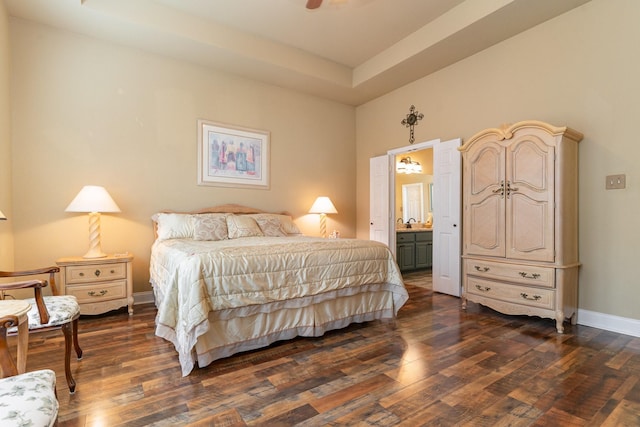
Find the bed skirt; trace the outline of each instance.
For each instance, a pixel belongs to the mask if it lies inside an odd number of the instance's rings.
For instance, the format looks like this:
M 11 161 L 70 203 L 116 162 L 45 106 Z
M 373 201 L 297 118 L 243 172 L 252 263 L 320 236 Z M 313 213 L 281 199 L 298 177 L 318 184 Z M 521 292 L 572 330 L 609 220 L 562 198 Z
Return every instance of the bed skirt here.
M 318 337 L 328 331 L 343 328 L 352 323 L 360 323 L 374 320 L 395 318 L 397 311 L 404 302 L 397 300 L 389 290 L 364 286 L 360 292 L 331 299 L 321 299 L 310 304 L 296 307 L 283 307 L 268 312 L 246 313 L 238 317 L 231 316 L 228 312 L 220 313 L 213 311 L 209 313 L 208 319 L 196 328 L 196 341 L 191 349 L 180 348 L 174 330 L 157 323 L 156 334 L 172 342 L 178 352 L 183 376 L 188 375 L 196 365 L 201 368 L 206 366 L 214 361 L 237 353 L 265 347 L 276 341 L 292 339 L 297 336 Z

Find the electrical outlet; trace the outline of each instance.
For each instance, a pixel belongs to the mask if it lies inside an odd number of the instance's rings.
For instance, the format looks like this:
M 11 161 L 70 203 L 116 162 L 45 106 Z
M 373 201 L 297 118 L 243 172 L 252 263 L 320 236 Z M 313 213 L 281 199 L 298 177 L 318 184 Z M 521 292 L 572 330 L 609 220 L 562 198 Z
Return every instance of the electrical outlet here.
M 606 177 L 606 184 L 605 188 L 608 190 L 611 189 L 624 189 L 626 185 L 626 175 L 624 174 L 619 174 L 617 175 L 610 175 Z

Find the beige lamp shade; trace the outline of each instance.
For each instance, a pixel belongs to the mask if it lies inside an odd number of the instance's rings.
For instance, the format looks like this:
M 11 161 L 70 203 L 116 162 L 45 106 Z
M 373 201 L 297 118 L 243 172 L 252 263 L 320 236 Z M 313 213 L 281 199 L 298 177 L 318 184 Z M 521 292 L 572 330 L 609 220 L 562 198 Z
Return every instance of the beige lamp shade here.
M 319 196 L 315 201 L 309 211 L 309 213 L 320 214 L 337 214 L 338 212 L 329 197 L 323 196 Z
M 67 212 L 78 212 L 89 213 L 89 230 L 90 246 L 89 250 L 84 256 L 84 258 L 101 258 L 108 255 L 101 250 L 100 221 L 100 213 L 109 213 L 120 212 L 120 209 L 103 186 L 84 186 L 65 210 Z
M 80 191 L 67 207 L 65 211 L 68 212 L 82 212 L 86 213 L 95 212 L 110 213 L 117 212 L 121 212 L 118 206 L 104 187 L 89 185 L 83 187 Z
M 320 214 L 320 232 L 322 237 L 325 238 L 326 236 L 326 214 L 336 214 L 338 213 L 335 207 L 329 198 L 325 196 L 321 196 L 317 198 L 308 213 L 316 214 Z
M 0 220 L 6 220 L 7 218 L 1 210 L 0 213 Z

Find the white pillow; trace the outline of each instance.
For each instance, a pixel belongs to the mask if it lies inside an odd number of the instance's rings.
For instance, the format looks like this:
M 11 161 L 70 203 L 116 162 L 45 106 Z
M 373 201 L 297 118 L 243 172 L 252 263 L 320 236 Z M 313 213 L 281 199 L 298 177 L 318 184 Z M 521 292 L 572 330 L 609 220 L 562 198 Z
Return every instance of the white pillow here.
M 242 237 L 262 236 L 264 235 L 260 229 L 254 218 L 246 215 L 228 215 L 226 218 L 229 239 L 241 238 Z
M 174 239 L 181 238 L 193 238 L 194 231 L 194 227 L 192 215 L 187 214 L 163 213 L 159 213 L 154 216 L 158 225 L 157 230 L 158 240 Z
M 212 241 L 224 240 L 228 238 L 228 231 L 226 219 L 227 214 L 215 214 L 202 214 L 194 215 L 194 231 L 193 240 Z

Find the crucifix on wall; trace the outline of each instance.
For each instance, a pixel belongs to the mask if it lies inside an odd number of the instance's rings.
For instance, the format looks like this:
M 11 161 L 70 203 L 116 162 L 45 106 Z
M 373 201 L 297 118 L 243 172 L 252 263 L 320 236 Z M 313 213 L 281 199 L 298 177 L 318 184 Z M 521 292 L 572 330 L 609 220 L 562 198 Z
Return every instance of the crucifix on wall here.
M 418 123 L 418 121 L 423 119 L 424 115 L 416 110 L 414 105 L 411 105 L 409 112 L 406 116 L 402 121 L 401 124 L 406 126 L 406 127 L 410 128 L 410 135 L 409 142 L 411 145 L 415 141 L 414 134 L 414 128 Z

